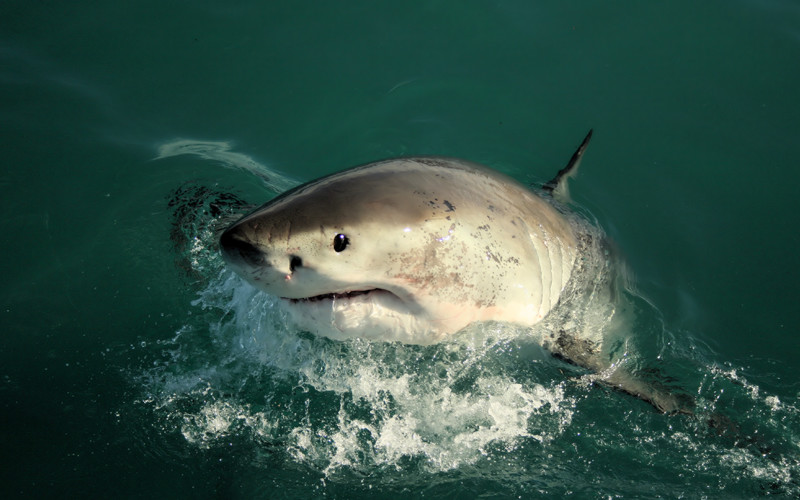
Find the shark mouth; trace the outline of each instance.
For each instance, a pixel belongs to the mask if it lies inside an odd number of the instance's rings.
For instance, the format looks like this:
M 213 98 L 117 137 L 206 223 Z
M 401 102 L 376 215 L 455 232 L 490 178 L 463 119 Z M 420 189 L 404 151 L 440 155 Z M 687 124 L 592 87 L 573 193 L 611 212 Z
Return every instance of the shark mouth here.
M 293 304 L 312 302 L 318 302 L 327 300 L 348 299 L 364 295 L 375 293 L 383 293 L 395 295 L 386 290 L 375 288 L 376 289 L 358 290 L 323 294 L 305 298 L 282 298 Z
M 435 329 L 426 311 L 414 300 L 404 300 L 400 295 L 383 288 L 370 288 L 363 286 L 355 289 L 321 294 L 303 298 L 283 298 L 281 302 L 289 314 L 288 318 L 294 325 L 302 330 L 335 340 L 343 340 L 356 338 L 385 341 L 398 341 L 411 344 L 432 344 L 431 332 Z M 435 330 L 433 340 L 438 339 Z

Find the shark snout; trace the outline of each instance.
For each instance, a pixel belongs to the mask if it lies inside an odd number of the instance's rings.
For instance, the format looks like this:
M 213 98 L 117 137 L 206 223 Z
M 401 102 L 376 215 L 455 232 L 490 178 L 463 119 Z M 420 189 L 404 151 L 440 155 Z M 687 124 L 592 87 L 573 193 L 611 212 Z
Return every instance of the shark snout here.
M 238 226 L 234 226 L 223 233 L 220 238 L 219 243 L 224 260 L 229 264 L 235 267 L 260 267 L 268 264 L 264 252 L 248 241 L 238 230 Z

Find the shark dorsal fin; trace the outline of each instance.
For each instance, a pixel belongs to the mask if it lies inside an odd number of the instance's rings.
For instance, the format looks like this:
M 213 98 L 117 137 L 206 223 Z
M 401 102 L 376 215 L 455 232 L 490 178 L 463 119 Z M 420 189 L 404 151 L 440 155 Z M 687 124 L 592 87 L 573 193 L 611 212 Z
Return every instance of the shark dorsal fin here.
M 588 133 L 572 156 L 567 165 L 558 172 L 554 178 L 543 185 L 542 189 L 552 194 L 552 196 L 560 201 L 565 202 L 569 200 L 568 184 L 567 183 L 568 178 L 574 176 L 584 153 L 593 134 L 593 130 L 590 129 Z

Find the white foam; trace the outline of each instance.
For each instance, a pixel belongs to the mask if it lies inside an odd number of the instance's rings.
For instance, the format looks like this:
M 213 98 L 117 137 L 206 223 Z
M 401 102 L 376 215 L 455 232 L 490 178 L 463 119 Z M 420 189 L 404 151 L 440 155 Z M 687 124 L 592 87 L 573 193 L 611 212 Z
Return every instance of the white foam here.
M 356 340 L 339 342 L 281 329 L 285 319 L 272 298 L 256 292 L 231 273 L 223 269 L 193 303 L 197 308 L 224 317 L 211 331 L 212 341 L 228 347 L 224 359 L 208 361 L 217 367 L 206 366 L 177 375 L 153 377 L 151 381 L 160 408 L 169 413 L 169 420 L 179 422 L 182 436 L 191 444 L 205 449 L 234 435 L 279 441 L 290 457 L 331 474 L 341 468 L 364 469 L 377 465 L 392 467 L 404 460 L 416 460 L 434 472 L 472 464 L 488 454 L 490 448 L 512 449 L 520 440 L 543 442 L 560 435 L 570 424 L 575 401 L 565 395 L 563 381 L 549 385 L 515 380 L 512 371 L 503 369 L 501 360 L 512 347 L 503 328 L 474 332 L 455 342 L 427 347 Z M 278 386 L 294 386 L 309 405 L 317 399 L 338 403 L 338 410 L 329 408 L 336 418 L 322 419 L 316 415 L 297 416 L 296 408 L 270 408 L 256 411 L 244 394 L 236 393 L 224 398 L 219 395 L 231 390 L 224 381 L 239 372 L 257 380 L 267 369 Z M 189 328 L 173 340 L 178 343 L 196 342 Z M 263 388 L 267 400 L 273 398 L 274 385 Z M 234 373 L 224 374 L 226 361 Z M 185 351 L 179 358 L 192 356 Z

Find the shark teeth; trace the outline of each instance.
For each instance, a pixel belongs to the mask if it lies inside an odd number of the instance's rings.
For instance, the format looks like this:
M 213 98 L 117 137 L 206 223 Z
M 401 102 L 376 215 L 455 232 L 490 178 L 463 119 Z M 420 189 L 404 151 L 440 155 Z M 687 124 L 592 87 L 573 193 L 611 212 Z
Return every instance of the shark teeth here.
M 346 299 L 355 297 L 360 295 L 364 295 L 372 292 L 381 291 L 378 289 L 370 289 L 366 290 L 360 290 L 348 291 L 337 293 L 333 293 L 323 294 L 311 297 L 303 298 L 284 298 L 292 303 L 315 302 L 325 300 Z

